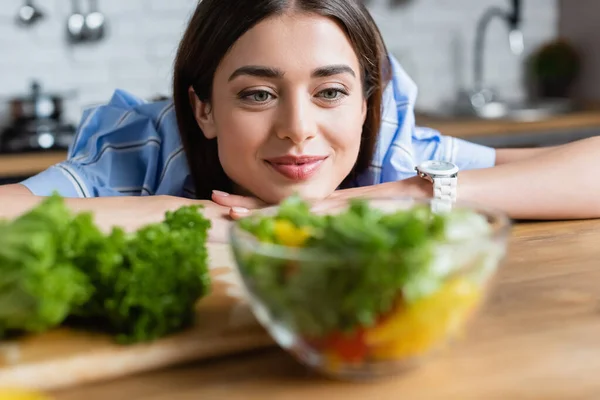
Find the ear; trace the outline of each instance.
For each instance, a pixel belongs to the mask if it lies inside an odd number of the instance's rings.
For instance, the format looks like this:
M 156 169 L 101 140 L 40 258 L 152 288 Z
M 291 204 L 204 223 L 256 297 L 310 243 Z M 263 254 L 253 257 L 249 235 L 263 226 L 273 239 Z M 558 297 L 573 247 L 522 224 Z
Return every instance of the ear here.
M 364 125 L 364 123 L 366 118 L 368 106 L 367 100 L 365 98 L 362 103 L 361 116 L 361 118 Z
M 189 100 L 196 120 L 205 137 L 208 139 L 213 139 L 217 137 L 211 103 L 201 101 L 195 93 L 194 89 L 191 86 L 188 90 Z

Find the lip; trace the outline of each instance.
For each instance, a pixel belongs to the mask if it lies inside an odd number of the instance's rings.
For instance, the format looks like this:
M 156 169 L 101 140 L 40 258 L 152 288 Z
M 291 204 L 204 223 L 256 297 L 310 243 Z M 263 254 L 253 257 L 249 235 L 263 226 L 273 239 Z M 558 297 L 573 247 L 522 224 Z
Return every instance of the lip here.
M 265 161 L 272 169 L 288 179 L 295 181 L 304 181 L 309 179 L 317 173 L 323 163 L 328 157 L 326 156 L 293 156 L 290 155 L 286 156 L 267 159 Z

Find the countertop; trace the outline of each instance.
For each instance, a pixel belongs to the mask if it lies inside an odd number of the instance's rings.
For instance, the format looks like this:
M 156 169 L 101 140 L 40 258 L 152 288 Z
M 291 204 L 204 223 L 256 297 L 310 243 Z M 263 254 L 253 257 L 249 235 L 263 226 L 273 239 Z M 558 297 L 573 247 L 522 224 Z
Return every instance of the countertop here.
M 600 108 L 588 109 L 533 122 L 513 121 L 500 120 L 496 121 L 464 118 L 441 118 L 428 116 L 420 113 L 416 113 L 416 121 L 419 126 L 426 126 L 437 130 L 446 135 L 480 142 L 484 144 L 494 145 L 493 137 L 515 137 L 524 135 L 529 137 L 537 135 L 568 134 L 573 139 L 592 135 L 596 132 L 600 133 Z M 20 155 L 0 155 L 0 177 L 26 176 L 35 174 L 66 158 L 66 152 L 58 151 L 54 152 L 32 153 Z M 528 141 L 524 141 L 522 145 L 527 145 Z M 492 138 L 491 142 L 485 139 Z
M 600 397 L 600 381 L 597 374 L 600 369 L 600 259 L 597 246 L 600 241 L 600 220 L 520 223 L 514 227 L 509 244 L 509 252 L 485 307 L 464 338 L 425 365 L 401 377 L 376 382 L 348 383 L 327 380 L 313 375 L 277 348 L 259 352 L 220 359 L 55 393 L 56 400 L 135 399 L 155 400 L 212 399 L 303 399 L 463 399 L 586 399 Z
M 418 126 L 426 126 L 437 130 L 441 132 L 445 135 L 468 139 L 474 137 L 480 137 L 500 135 L 515 135 L 527 133 L 546 133 L 554 131 L 575 131 L 593 128 L 600 128 L 600 109 L 595 108 L 552 117 L 537 121 L 495 120 L 488 120 L 468 118 L 447 118 L 435 117 L 420 113 L 416 113 L 416 121 Z
M 18 154 L 4 154 L 0 155 L 0 177 L 20 177 L 34 175 L 61 161 L 65 160 L 67 155 L 65 151 L 54 151 L 50 152 L 37 152 Z

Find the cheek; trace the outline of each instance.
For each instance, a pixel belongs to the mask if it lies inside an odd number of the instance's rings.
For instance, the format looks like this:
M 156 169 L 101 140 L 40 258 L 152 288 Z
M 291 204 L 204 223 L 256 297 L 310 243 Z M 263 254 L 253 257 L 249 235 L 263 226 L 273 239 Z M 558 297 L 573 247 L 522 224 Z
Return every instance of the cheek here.
M 217 131 L 217 137 L 219 148 L 219 157 L 222 165 L 225 171 L 231 178 L 235 180 L 239 179 L 239 175 L 252 168 L 249 163 L 256 159 L 256 156 L 268 136 L 267 119 L 265 118 L 260 118 L 258 113 L 241 112 L 232 108 L 222 108 L 215 112 L 215 120 Z
M 336 152 L 338 156 L 352 158 L 354 163 L 360 148 L 363 120 L 361 112 L 361 103 L 357 101 L 353 101 L 352 103 L 339 107 L 332 113 L 328 119 L 326 132 L 329 143 Z

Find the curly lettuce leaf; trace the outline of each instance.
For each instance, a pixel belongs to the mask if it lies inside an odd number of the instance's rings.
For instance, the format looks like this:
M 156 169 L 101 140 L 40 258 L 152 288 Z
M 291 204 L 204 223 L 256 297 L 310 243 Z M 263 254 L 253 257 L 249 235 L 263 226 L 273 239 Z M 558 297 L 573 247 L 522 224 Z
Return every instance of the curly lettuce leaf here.
M 202 214 L 197 206 L 188 206 L 165 214 L 164 221 L 146 226 L 131 235 L 116 227 L 108 236 L 98 229 L 89 213 L 71 214 L 60 196 L 55 195 L 46 199 L 29 212 L 14 220 L 0 222 L 0 337 L 7 333 L 42 332 L 64 323 L 97 328 L 112 334 L 120 342 L 127 343 L 153 340 L 185 328 L 192 323 L 197 300 L 207 294 L 210 288 L 206 244 L 210 223 Z
M 210 281 L 206 243 L 210 223 L 199 211 L 198 206 L 188 206 L 166 214 L 164 222 L 143 227 L 131 236 L 126 236 L 122 230 L 114 230 L 101 247 L 96 249 L 95 259 L 87 263 L 87 272 L 97 290 L 90 302 L 77 312 L 79 317 L 90 319 L 97 326 L 103 326 L 122 343 L 144 342 L 159 338 L 186 328 L 194 322 L 196 302 L 210 291 Z
M 67 317 L 73 308 L 83 304 L 92 296 L 93 289 L 86 275 L 80 271 L 73 262 L 73 258 L 86 251 L 86 246 L 91 242 L 101 237 L 100 232 L 90 223 L 91 216 L 84 214 L 74 218 L 58 196 L 53 196 L 46 199 L 34 209 L 11 222 L 5 222 L 0 225 L 0 337 L 3 331 L 41 332 L 62 323 Z

